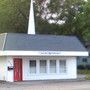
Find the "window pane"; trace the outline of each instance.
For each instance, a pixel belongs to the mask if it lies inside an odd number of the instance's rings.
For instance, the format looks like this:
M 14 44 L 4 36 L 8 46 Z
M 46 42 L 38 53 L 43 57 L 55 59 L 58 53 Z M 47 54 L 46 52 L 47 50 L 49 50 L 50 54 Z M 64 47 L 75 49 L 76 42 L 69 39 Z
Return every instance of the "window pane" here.
M 66 60 L 60 60 L 59 63 L 60 69 L 60 73 L 66 73 Z
M 30 60 L 30 73 L 36 73 L 36 60 Z
M 82 58 L 83 62 L 87 63 L 87 58 L 83 58 L 83 60 Z
M 40 60 L 40 73 L 46 73 L 46 60 Z
M 56 60 L 50 60 L 50 73 L 56 73 Z

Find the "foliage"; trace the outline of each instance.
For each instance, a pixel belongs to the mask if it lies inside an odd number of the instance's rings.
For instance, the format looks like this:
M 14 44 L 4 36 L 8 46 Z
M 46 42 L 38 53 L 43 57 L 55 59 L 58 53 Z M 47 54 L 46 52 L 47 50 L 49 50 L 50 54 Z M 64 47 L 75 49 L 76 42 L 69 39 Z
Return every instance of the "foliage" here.
M 77 69 L 78 68 L 80 70 L 90 70 L 90 65 L 86 65 L 88 64 L 84 65 L 78 65 Z
M 90 11 L 90 4 L 89 2 L 85 2 L 84 0 L 57 0 L 53 1 L 55 0 L 50 0 L 50 2 L 45 2 L 48 0 L 42 0 L 42 3 L 41 1 L 40 3 L 41 0 L 37 0 L 35 4 L 37 8 L 36 8 L 37 10 L 35 11 L 37 11 L 35 15 L 43 20 L 43 22 L 46 22 L 47 24 L 44 23 L 44 27 L 43 28 L 43 23 L 38 22 L 38 26 L 42 27 L 41 28 L 37 28 L 37 31 L 39 31 L 39 33 L 52 34 L 67 35 L 75 35 L 81 39 L 81 40 L 85 39 L 83 40 L 89 40 L 90 38 L 90 29 L 89 31 L 90 24 L 89 26 L 90 22 L 90 13 L 89 15 Z M 60 23 L 61 20 L 64 23 Z M 38 6 L 37 4 L 38 2 Z
M 75 35 L 82 39 L 90 41 L 90 7 L 90 1 L 86 2 L 83 0 L 47 0 L 35 0 L 34 4 L 36 27 L 36 32 L 40 34 L 44 34 L 67 35 Z M 30 5 L 30 0 L 0 0 L 0 33 L 5 32 L 14 32 L 25 33 L 27 32 L 28 24 L 29 9 Z
M 30 0 L 9 0 L 11 6 L 13 10 L 16 15 L 14 18 L 16 19 L 12 19 L 15 21 L 13 21 L 14 25 L 14 28 L 15 32 L 20 32 L 18 33 L 22 32 L 26 33 L 27 32 L 28 22 L 29 10 L 30 4 Z
M 90 70 L 78 70 L 78 74 L 85 75 L 85 80 L 90 80 Z
M 78 70 L 78 74 L 85 74 L 90 75 L 90 70 Z
M 28 22 L 28 18 L 27 20 L 28 17 L 29 11 L 29 5 L 31 4 L 27 3 L 31 0 L 0 0 L 0 33 L 7 32 L 26 32 L 27 28 L 28 24 L 27 26 Z
M 87 75 L 85 78 L 85 80 L 90 80 L 90 75 Z

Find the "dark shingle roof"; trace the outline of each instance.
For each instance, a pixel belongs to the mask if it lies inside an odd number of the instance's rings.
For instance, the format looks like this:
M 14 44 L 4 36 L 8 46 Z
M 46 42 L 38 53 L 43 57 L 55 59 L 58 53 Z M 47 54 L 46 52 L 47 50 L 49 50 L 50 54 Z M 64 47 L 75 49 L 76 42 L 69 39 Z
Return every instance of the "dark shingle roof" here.
M 16 33 L 18 34 L 14 33 L 8 33 L 6 34 L 0 35 L 0 50 L 18 50 L 22 51 L 20 50 L 31 51 L 48 51 L 46 50 L 53 51 L 86 51 L 86 50 L 80 42 L 75 36 L 64 36 L 48 35 L 34 35 L 22 34 Z

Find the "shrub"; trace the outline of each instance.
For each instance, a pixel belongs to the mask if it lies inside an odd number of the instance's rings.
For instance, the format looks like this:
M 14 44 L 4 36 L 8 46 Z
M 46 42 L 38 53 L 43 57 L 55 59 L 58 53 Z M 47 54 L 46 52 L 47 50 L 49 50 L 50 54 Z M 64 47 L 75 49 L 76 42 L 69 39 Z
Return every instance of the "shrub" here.
M 78 65 L 77 69 L 78 68 L 80 70 L 90 70 L 90 65 Z
M 85 65 L 78 65 L 78 67 L 77 68 L 81 70 L 84 69 L 85 69 Z
M 89 70 L 90 70 L 90 65 L 86 65 L 86 69 Z

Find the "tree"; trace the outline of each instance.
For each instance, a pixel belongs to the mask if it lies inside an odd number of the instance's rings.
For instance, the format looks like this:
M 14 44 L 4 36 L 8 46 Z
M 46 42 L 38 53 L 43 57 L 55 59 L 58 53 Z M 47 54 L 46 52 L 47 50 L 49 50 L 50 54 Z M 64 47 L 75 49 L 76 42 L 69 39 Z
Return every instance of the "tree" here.
M 85 29 L 87 32 L 86 31 L 84 38 L 85 36 L 85 41 L 86 39 L 89 43 L 90 41 L 90 1 L 88 0 L 88 2 L 85 6 L 85 11 L 84 15 L 85 21 L 84 20 L 85 24 Z
M 7 32 L 17 32 L 21 33 L 22 32 L 26 33 L 27 32 L 28 22 L 29 8 L 30 4 L 30 0 L 0 0 L 0 33 Z
M 89 9 L 90 4 L 88 0 L 88 2 L 86 2 L 83 0 L 50 0 L 50 2 L 47 2 L 47 0 L 37 0 L 36 3 L 35 2 L 37 8 L 36 8 L 37 10 L 36 17 L 39 17 L 43 19 L 43 20 L 48 22 L 50 26 L 49 27 L 49 31 L 47 27 L 46 28 L 46 32 L 44 31 L 40 31 L 39 33 L 43 33 L 45 32 L 50 33 L 53 32 L 53 34 L 66 35 L 75 35 L 81 39 L 84 39 L 89 38 L 90 33 L 89 28 L 90 25 L 88 25 L 90 22 L 89 15 L 90 17 L 90 10 L 89 12 L 90 8 Z M 38 23 L 38 27 L 40 25 L 42 25 Z M 44 30 L 44 29 L 45 28 L 41 29 Z M 57 27 L 57 31 L 56 29 Z M 62 22 L 64 23 L 61 23 Z M 86 37 L 87 36 L 89 37 Z
M 64 35 L 75 35 L 79 37 L 80 38 L 85 39 L 90 38 L 90 30 L 89 32 L 90 27 L 89 22 L 90 24 L 90 1 L 86 2 L 83 0 L 35 0 L 34 5 L 35 14 L 36 32 L 40 34 L 47 34 Z M 14 32 L 25 33 L 27 32 L 28 24 L 28 20 L 30 5 L 30 0 L 0 0 L 1 4 L 0 5 L 0 32 Z

